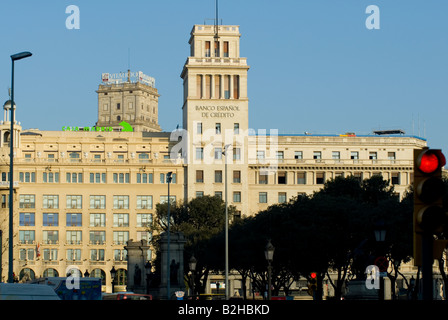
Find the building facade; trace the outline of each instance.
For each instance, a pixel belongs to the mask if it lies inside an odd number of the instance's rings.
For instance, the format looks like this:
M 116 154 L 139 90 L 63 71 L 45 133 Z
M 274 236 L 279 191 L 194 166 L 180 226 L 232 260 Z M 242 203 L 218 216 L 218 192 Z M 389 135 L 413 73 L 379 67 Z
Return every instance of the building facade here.
M 170 188 L 171 199 L 187 201 L 204 195 L 216 195 L 234 205 L 241 216 L 253 215 L 273 204 L 284 202 L 300 194 L 310 194 L 320 189 L 327 180 L 340 176 L 352 175 L 362 180 L 378 173 L 393 184 L 398 197 L 402 197 L 413 178 L 413 149 L 425 147 L 427 142 L 419 137 L 400 135 L 278 135 L 275 130 L 251 130 L 248 123 L 249 101 L 247 93 L 248 71 L 247 59 L 240 57 L 240 26 L 222 26 L 194 25 L 190 39 L 191 52 L 181 72 L 184 92 L 183 113 L 183 128 L 174 132 L 162 132 L 158 123 L 158 94 L 153 81 L 132 81 L 130 72 L 127 80 L 116 82 L 104 77 L 98 89 L 98 122 L 94 128 L 66 128 L 62 131 L 23 130 L 19 122 L 15 123 L 14 138 L 14 239 L 14 272 L 18 280 L 48 276 L 63 276 L 73 269 L 103 278 L 104 291 L 111 292 L 111 268 L 118 270 L 117 286 L 126 283 L 126 254 L 124 247 L 128 240 L 150 240 L 152 236 L 148 230 L 157 204 L 168 200 L 166 173 L 173 172 L 173 179 Z M 6 102 L 4 120 L 0 125 L 0 178 L 2 247 L 1 278 L 6 282 L 8 269 L 8 233 L 9 159 L 10 123 L 7 117 L 9 110 Z M 133 132 L 122 132 L 122 120 L 133 126 Z M 230 292 L 238 288 L 237 281 L 232 281 Z M 154 259 L 154 252 L 147 251 L 147 260 Z

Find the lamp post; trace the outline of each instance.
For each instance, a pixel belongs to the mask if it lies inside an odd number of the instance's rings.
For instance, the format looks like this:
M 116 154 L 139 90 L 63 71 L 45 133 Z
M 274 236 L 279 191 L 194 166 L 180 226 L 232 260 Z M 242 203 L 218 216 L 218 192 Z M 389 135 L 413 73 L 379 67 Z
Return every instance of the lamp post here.
M 374 232 L 375 235 L 375 239 L 377 243 L 382 246 L 385 240 L 386 235 L 386 231 L 384 227 L 384 223 L 385 222 L 381 221 L 376 224 L 376 226 Z M 379 298 L 380 301 L 384 300 L 384 279 L 380 271 L 380 287 L 378 292 Z
M 172 180 L 172 172 L 168 172 L 166 177 L 166 181 L 168 185 L 168 194 L 167 215 L 167 259 L 166 263 L 167 277 L 167 298 L 169 301 L 171 297 L 170 292 L 170 279 L 171 275 L 170 264 L 170 222 L 170 184 Z
M 196 259 L 193 254 L 189 261 L 189 268 L 192 273 L 192 290 L 191 294 L 193 298 L 194 297 L 195 291 L 195 281 L 194 276 L 196 268 L 197 263 L 197 259 Z
M 18 54 L 11 55 L 12 66 L 11 83 L 11 100 L 10 119 L 11 123 L 10 136 L 10 169 L 9 178 L 10 182 L 9 187 L 10 187 L 9 202 L 9 261 L 8 282 L 12 284 L 14 280 L 13 277 L 13 183 L 14 179 L 13 175 L 14 141 L 13 139 L 14 135 L 14 115 L 15 111 L 14 94 L 14 66 L 16 61 L 29 57 L 33 54 L 29 52 L 16 53 Z
M 268 300 L 271 300 L 272 295 L 271 290 L 271 264 L 273 260 L 273 257 L 275 249 L 270 240 L 269 240 L 267 245 L 265 249 L 265 257 L 268 263 Z
M 228 166 L 227 157 L 227 151 L 231 144 L 226 144 L 228 145 L 225 145 L 223 154 L 225 157 L 225 292 L 226 300 L 229 300 L 229 258 L 228 237 L 229 222 L 228 211 L 228 181 L 227 164 Z
M 150 282 L 151 273 L 152 265 L 150 261 L 147 261 L 146 265 L 145 263 L 146 277 L 146 293 L 149 294 L 149 290 Z
M 112 293 L 114 293 L 114 285 L 116 273 L 116 271 L 114 267 L 114 265 L 110 271 L 112 282 L 111 280 L 112 288 Z

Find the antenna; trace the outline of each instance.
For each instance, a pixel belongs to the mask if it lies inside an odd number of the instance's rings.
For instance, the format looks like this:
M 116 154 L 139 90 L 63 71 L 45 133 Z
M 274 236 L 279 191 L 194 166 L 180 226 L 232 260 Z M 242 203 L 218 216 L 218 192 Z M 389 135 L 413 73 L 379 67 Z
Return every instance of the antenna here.
M 219 11 L 218 0 L 216 0 L 215 5 L 216 16 L 215 21 L 215 36 L 214 36 L 217 41 L 219 37 L 218 34 L 218 20 L 219 22 L 218 18 L 219 14 L 218 15 Z

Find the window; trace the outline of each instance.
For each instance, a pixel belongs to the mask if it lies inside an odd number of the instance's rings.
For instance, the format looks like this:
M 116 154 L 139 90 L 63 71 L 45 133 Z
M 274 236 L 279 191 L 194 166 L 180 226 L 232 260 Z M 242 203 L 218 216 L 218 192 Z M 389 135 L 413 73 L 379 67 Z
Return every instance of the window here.
M 241 192 L 237 191 L 235 192 L 233 192 L 233 202 L 238 203 L 242 202 L 241 201 Z
M 355 172 L 353 175 L 358 182 L 361 183 L 362 181 L 362 172 Z
M 221 123 L 216 123 L 215 126 L 215 134 L 221 134 Z
M 306 173 L 304 172 L 298 172 L 297 175 L 297 184 L 306 184 Z
M 138 158 L 139 158 L 139 162 L 142 163 L 149 163 L 149 154 L 147 153 L 139 153 Z
M 129 196 L 123 195 L 115 195 L 113 199 L 114 209 L 129 209 Z
M 316 184 L 324 184 L 325 180 L 325 173 L 322 172 L 318 173 L 320 172 L 316 173 Z
M 239 75 L 234 75 L 233 78 L 233 98 L 235 99 L 239 99 L 240 97 L 240 86 L 239 81 L 240 83 L 240 79 Z
M 105 224 L 106 218 L 104 213 L 91 213 L 90 216 L 90 227 L 105 227 Z
M 260 173 L 259 178 L 259 184 L 268 184 L 268 175 L 266 174 Z
M 137 209 L 152 209 L 153 207 L 152 196 L 150 195 L 140 195 L 142 196 L 137 196 Z
M 90 173 L 90 183 L 106 183 L 106 173 Z
M 20 249 L 19 254 L 19 259 L 22 260 L 34 261 L 35 257 L 35 249 Z
M 395 152 L 388 152 L 388 160 L 391 160 L 391 163 L 395 163 L 396 157 L 396 156 Z
M 211 55 L 211 42 L 209 41 L 205 41 L 205 57 L 210 57 Z
M 97 245 L 101 245 L 105 244 L 106 239 L 106 235 L 105 231 L 90 231 L 89 234 L 89 240 L 90 244 Z
M 79 162 L 80 160 L 80 152 L 70 152 L 69 155 L 70 162 Z
M 59 224 L 58 220 L 59 214 L 57 213 L 43 213 L 43 226 L 58 226 Z
M 396 172 L 391 174 L 391 183 L 394 185 L 399 185 L 400 183 L 400 173 Z
M 295 151 L 294 156 L 294 157 L 296 160 L 300 160 L 303 159 L 303 152 L 301 151 Z
M 19 175 L 19 181 L 23 183 L 34 183 L 35 181 L 35 172 L 20 172 Z M 5 175 L 5 179 L 4 182 L 6 179 L 6 173 Z
M 54 172 L 43 172 L 43 182 L 46 183 L 58 183 L 59 181 L 59 174 L 58 172 L 52 173 Z
M 369 159 L 372 160 L 377 160 L 377 152 L 369 152 Z
M 129 232 L 127 231 L 114 231 L 113 234 L 113 243 L 116 244 L 120 245 L 125 244 L 129 239 Z
M 232 148 L 233 152 L 233 160 L 236 161 L 241 160 L 241 148 Z
M 56 249 L 44 249 L 43 252 L 43 260 L 46 261 L 57 261 L 58 259 L 58 250 Z
M 113 218 L 113 226 L 116 227 L 129 227 L 129 214 L 125 213 L 114 213 Z
M 66 182 L 69 183 L 82 183 L 83 181 L 83 174 L 81 173 L 66 173 Z
M 196 150 L 196 160 L 203 160 L 203 147 L 197 147 Z
M 241 183 L 241 171 L 233 171 L 233 183 Z
M 57 195 L 43 195 L 43 208 L 46 209 L 58 209 L 59 205 L 59 196 Z
M 286 203 L 287 201 L 287 194 L 284 192 L 279 192 L 278 195 L 278 203 Z
M 43 244 L 57 244 L 58 242 L 58 231 L 56 230 L 49 230 L 51 231 L 44 230 L 42 235 L 43 237 Z
M 67 231 L 66 232 L 66 243 L 70 245 L 82 244 L 82 231 L 78 230 L 69 230 Z
M 90 209 L 105 209 L 105 206 L 106 196 L 102 195 L 91 195 L 90 198 Z
M 332 159 L 335 160 L 339 160 L 340 158 L 340 152 L 338 151 L 333 151 L 332 154 Z
M 81 249 L 67 249 L 66 253 L 67 255 L 66 257 L 68 261 L 81 261 Z
M 287 183 L 286 179 L 287 175 L 286 172 L 278 172 L 278 178 L 277 176 L 278 184 L 285 184 Z
M 196 126 L 197 130 L 197 134 L 202 134 L 203 132 L 202 122 L 197 122 Z
M 137 214 L 137 227 L 150 227 L 152 224 L 153 218 L 152 214 L 147 213 L 145 214 Z
M 203 183 L 204 181 L 204 174 L 203 170 L 196 170 L 196 182 L 199 183 Z
M 117 261 L 123 261 L 127 260 L 127 250 L 115 249 L 114 250 L 114 260 Z
M 113 182 L 116 183 L 129 183 L 129 173 L 114 173 L 113 176 Z
M 214 44 L 214 55 L 215 57 L 219 57 L 220 55 L 220 45 L 219 41 L 215 41 Z
M 31 195 L 23 194 L 25 195 L 20 195 L 19 203 L 19 207 L 22 208 L 35 208 L 35 195 Z
M 351 154 L 351 159 L 356 160 L 360 159 L 359 158 L 359 153 L 356 151 L 352 151 Z
M 67 195 L 66 204 L 68 209 L 82 209 L 82 196 L 80 195 Z
M 225 75 L 224 78 L 224 98 L 226 99 L 230 99 L 230 77 L 229 75 Z
M 67 213 L 66 218 L 66 225 L 67 227 L 76 226 L 82 226 L 82 214 L 80 213 Z
M 223 44 L 223 57 L 229 57 L 229 43 L 228 41 L 224 41 Z
M 33 213 L 20 213 L 19 216 L 19 225 L 22 226 L 35 226 L 35 214 Z
M 283 160 L 284 158 L 284 151 L 276 151 L 276 159 L 279 160 Z
M 256 155 L 258 160 L 263 160 L 265 157 L 265 151 L 263 150 L 257 150 Z
M 214 159 L 217 160 L 221 160 L 222 158 L 222 148 L 220 147 L 216 148 L 214 150 Z
M 202 191 L 196 191 L 196 197 L 198 198 L 199 197 L 203 197 L 204 196 L 204 192 Z
M 167 195 L 164 195 L 160 196 L 160 203 L 163 204 L 167 202 L 168 201 L 168 197 Z M 175 203 L 176 201 L 176 196 L 172 195 L 170 195 L 170 201 L 171 203 Z
M 117 103 L 117 110 L 120 110 L 121 108 L 121 104 L 119 103 Z
M 153 183 L 153 173 L 137 173 L 137 183 Z
M 101 155 L 99 154 L 95 154 L 94 157 L 93 162 L 97 162 L 95 163 L 101 162 Z
M 91 249 L 90 252 L 90 260 L 93 261 L 104 261 L 105 259 L 105 253 L 104 249 Z
M 222 183 L 223 181 L 223 175 L 222 170 L 216 170 L 215 173 L 215 183 Z
M 215 191 L 215 196 L 219 198 L 220 199 L 222 199 L 222 191 Z
M 162 184 L 167 183 L 168 175 L 164 173 L 161 173 L 160 176 L 160 183 Z M 169 183 L 176 183 L 177 177 L 175 173 L 172 173 L 171 178 L 171 182 Z
M 314 151 L 313 154 L 313 159 L 318 160 L 322 159 L 321 158 L 321 152 L 319 151 Z
M 267 203 L 267 192 L 259 192 L 259 203 Z
M 19 243 L 22 244 L 33 244 L 35 240 L 35 231 L 33 230 L 19 230 Z
M 240 128 L 239 123 L 234 123 L 234 134 L 237 135 L 239 134 L 239 130 Z

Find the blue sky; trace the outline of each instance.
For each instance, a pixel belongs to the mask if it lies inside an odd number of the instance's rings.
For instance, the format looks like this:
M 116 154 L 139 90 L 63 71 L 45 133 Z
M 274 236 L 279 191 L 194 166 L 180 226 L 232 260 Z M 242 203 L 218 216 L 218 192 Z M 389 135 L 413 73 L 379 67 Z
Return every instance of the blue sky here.
M 219 0 L 222 23 L 239 25 L 241 33 L 241 56 L 249 58 L 249 127 L 256 129 L 279 129 L 279 133 L 342 134 L 348 132 L 367 134 L 379 129 L 402 129 L 407 133 L 426 137 L 430 147 L 441 148 L 448 154 L 448 89 L 448 26 L 446 22 L 448 2 L 439 0 L 276 0 Z M 188 41 L 193 24 L 212 23 L 215 13 L 215 0 L 141 0 L 47 1 L 17 0 L 0 3 L 0 101 L 7 101 L 11 68 L 10 55 L 22 51 L 32 51 L 33 57 L 16 63 L 15 99 L 18 106 L 17 118 L 25 129 L 61 130 L 62 126 L 91 126 L 97 121 L 97 89 L 103 72 L 115 73 L 128 70 L 129 60 L 132 71 L 142 71 L 156 79 L 156 86 L 161 96 L 159 102 L 159 122 L 164 131 L 170 131 L 182 123 L 182 84 L 180 74 L 189 52 Z M 380 8 L 380 30 L 367 30 L 365 23 L 369 15 L 364 12 L 370 4 Z M 76 4 L 80 10 L 80 30 L 66 29 L 66 8 Z

